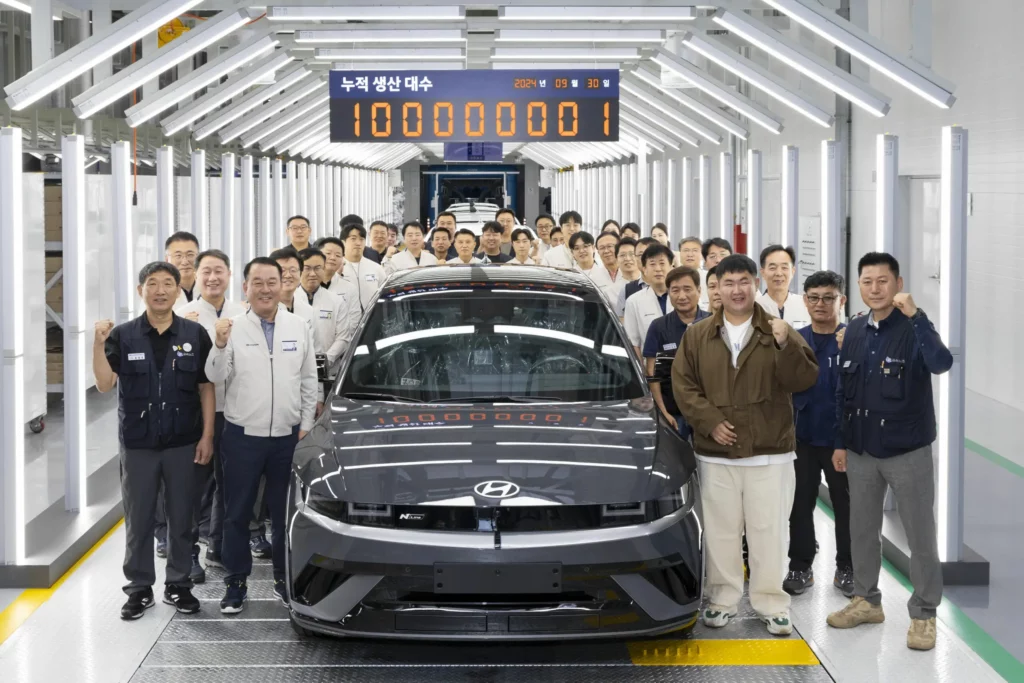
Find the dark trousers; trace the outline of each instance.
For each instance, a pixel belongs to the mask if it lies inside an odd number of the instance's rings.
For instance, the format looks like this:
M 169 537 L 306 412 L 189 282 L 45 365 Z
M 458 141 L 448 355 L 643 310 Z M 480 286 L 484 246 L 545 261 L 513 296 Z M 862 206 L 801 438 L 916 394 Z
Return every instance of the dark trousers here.
M 278 532 L 272 535 L 273 569 L 275 578 L 283 579 L 285 574 L 285 519 L 288 487 L 293 455 L 298 439 L 298 427 L 294 427 L 291 435 L 280 437 L 258 437 L 246 435 L 241 427 L 226 421 L 223 439 L 223 455 L 225 514 L 222 560 L 226 569 L 225 581 L 245 580 L 251 572 L 252 560 L 249 544 L 249 526 L 258 492 L 261 477 L 265 477 L 265 497 L 273 527 Z
M 794 571 L 805 571 L 811 567 L 816 553 L 816 542 L 813 515 L 823 471 L 827 483 L 835 517 L 836 567 L 852 568 L 850 525 L 850 497 L 847 475 L 836 471 L 832 463 L 833 448 L 814 446 L 798 441 L 796 450 L 797 458 L 794 463 L 796 476 L 795 494 L 790 520 L 789 570 Z
M 674 415 L 677 427 L 677 433 L 685 440 L 689 441 L 692 434 L 692 429 L 688 424 L 682 415 Z
M 120 449 L 121 483 L 126 533 L 126 551 L 123 570 L 129 583 L 122 589 L 128 594 L 151 587 L 155 584 L 154 536 L 158 491 L 162 485 L 168 492 L 166 499 L 168 553 L 166 563 L 165 584 L 190 587 L 192 516 L 197 487 L 197 467 L 195 463 L 195 444 L 159 450 L 135 449 Z

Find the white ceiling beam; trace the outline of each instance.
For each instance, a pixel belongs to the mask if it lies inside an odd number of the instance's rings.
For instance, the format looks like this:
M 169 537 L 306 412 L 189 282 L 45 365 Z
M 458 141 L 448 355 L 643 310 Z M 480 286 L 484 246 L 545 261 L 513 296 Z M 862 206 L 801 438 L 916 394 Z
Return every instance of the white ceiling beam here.
M 279 73 L 275 82 L 258 88 L 202 122 L 196 129 L 194 134 L 195 140 L 201 140 L 219 130 L 281 92 L 290 88 L 312 74 L 301 64 L 297 64 Z

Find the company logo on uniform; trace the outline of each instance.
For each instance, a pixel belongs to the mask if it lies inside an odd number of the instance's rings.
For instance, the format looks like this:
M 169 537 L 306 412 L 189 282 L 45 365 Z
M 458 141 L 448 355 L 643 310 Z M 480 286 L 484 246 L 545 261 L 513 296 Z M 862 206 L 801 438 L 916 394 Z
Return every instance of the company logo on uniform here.
M 180 358 L 187 356 L 195 356 L 192 352 L 192 344 L 187 342 L 181 345 L 173 345 L 172 350 L 176 352 L 176 356 Z
M 493 480 L 479 483 L 473 488 L 476 494 L 485 498 L 500 499 L 510 498 L 518 494 L 520 490 L 519 486 L 511 482 Z

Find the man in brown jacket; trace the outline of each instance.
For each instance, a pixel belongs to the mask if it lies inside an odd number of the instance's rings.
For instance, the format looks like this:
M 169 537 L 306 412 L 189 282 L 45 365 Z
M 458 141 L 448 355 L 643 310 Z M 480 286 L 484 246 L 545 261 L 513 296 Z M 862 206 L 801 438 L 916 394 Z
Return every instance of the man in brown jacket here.
M 710 603 L 702 615 L 707 627 L 724 627 L 735 614 L 745 585 L 741 544 L 745 529 L 749 549 L 750 603 L 774 636 L 793 632 L 789 616 L 790 597 L 782 588 L 787 560 L 789 519 L 795 490 L 795 433 L 791 394 L 814 386 L 819 368 L 813 351 L 789 324 L 768 314 L 754 302 L 757 291 L 757 266 L 751 258 L 741 254 L 726 257 L 716 268 L 723 308 L 688 329 L 672 367 L 672 385 L 677 404 L 693 431 L 693 442 L 699 465 L 705 528 L 707 587 Z

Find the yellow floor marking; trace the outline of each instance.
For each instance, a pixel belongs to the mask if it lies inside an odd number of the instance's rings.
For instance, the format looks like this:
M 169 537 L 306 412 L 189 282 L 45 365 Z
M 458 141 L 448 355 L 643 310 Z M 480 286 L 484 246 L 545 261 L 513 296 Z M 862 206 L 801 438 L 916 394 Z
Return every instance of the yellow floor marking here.
M 640 666 L 816 666 L 820 663 L 805 641 L 798 639 L 709 639 L 705 640 L 666 640 L 629 642 L 628 648 L 632 664 Z
M 27 589 L 12 602 L 0 615 L 0 645 L 7 640 L 42 604 L 46 602 L 67 579 L 119 528 L 124 523 L 122 518 L 64 574 L 50 588 L 42 589 Z

